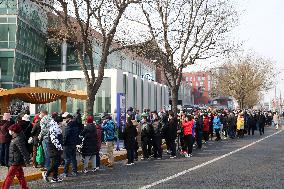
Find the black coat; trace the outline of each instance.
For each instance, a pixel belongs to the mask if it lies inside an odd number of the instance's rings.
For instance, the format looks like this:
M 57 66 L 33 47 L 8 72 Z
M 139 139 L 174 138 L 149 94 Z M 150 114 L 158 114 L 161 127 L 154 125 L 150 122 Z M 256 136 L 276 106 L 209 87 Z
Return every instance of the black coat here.
M 200 116 L 196 119 L 196 130 L 194 131 L 199 132 L 203 132 L 204 128 L 203 118 L 204 117 Z
M 66 146 L 72 145 L 74 146 L 78 144 L 79 144 L 79 134 L 80 134 L 79 132 L 80 128 L 78 127 L 80 127 L 77 123 L 76 121 L 72 121 L 68 122 L 64 129 L 63 136 L 63 145 Z
M 40 124 L 40 120 L 38 120 L 33 127 L 31 133 L 31 137 L 33 137 L 33 145 L 36 146 L 39 144 L 39 140 L 38 137 L 40 133 L 41 129 Z
M 19 132 L 21 133 L 16 134 L 16 137 L 12 139 L 10 144 L 9 151 L 9 166 L 15 165 L 17 166 L 27 164 L 29 163 L 29 154 L 25 144 L 25 137 L 23 132 Z
M 177 132 L 178 120 L 175 118 L 171 118 L 173 119 L 170 119 L 168 127 L 168 139 L 171 140 L 175 140 L 177 136 Z
M 83 137 L 82 148 L 82 156 L 91 156 L 96 154 L 97 150 L 98 143 L 97 138 L 97 130 L 95 125 L 93 124 L 88 124 L 88 125 L 84 127 L 84 129 L 80 135 L 81 136 Z
M 135 138 L 137 135 L 137 131 L 136 127 L 132 124 L 132 122 L 128 123 L 127 122 L 126 127 L 124 133 L 124 140 L 125 148 L 128 149 L 135 149 L 135 145 L 136 141 Z

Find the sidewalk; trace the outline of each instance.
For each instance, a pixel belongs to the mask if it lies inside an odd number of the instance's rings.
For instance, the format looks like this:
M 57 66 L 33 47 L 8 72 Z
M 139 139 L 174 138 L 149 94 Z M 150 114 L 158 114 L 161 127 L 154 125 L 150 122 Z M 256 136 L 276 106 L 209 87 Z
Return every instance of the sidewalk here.
M 34 168 L 30 166 L 28 167 L 24 167 L 24 171 L 26 180 L 28 181 L 32 181 L 37 180 L 42 178 L 40 168 Z M 116 151 L 116 144 L 115 146 L 114 153 L 114 157 L 115 161 L 120 161 L 126 159 L 126 150 L 124 149 L 120 149 L 120 151 Z M 8 171 L 8 168 L 6 167 L 0 166 L 0 185 L 1 187 L 3 183 Z M 101 165 L 106 165 L 108 161 L 108 159 L 106 155 L 106 147 L 107 146 L 103 145 L 102 146 L 101 152 L 104 154 L 101 159 Z M 78 167 L 78 171 L 82 170 L 81 156 L 78 153 L 77 155 Z M 63 171 L 63 167 L 59 167 L 59 173 L 62 173 Z M 18 180 L 15 178 L 13 182 L 13 184 L 18 184 Z

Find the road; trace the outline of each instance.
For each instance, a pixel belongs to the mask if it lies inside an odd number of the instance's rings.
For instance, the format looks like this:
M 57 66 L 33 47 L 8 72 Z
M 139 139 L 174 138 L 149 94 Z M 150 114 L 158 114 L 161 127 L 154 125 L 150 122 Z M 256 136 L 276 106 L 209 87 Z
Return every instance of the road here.
M 178 157 L 177 159 L 170 159 L 167 155 L 161 160 L 140 161 L 133 166 L 128 167 L 123 164 L 126 162 L 118 162 L 113 170 L 106 169 L 100 171 L 95 174 L 81 175 L 74 177 L 67 178 L 61 183 L 52 184 L 41 181 L 37 181 L 29 183 L 29 188 L 38 188 L 42 189 L 46 188 L 75 189 L 108 188 L 106 189 L 142 188 L 140 189 L 153 188 L 157 189 L 160 188 L 208 188 L 212 189 L 229 188 L 264 188 L 279 189 L 284 188 L 284 131 L 278 131 L 268 128 L 264 136 L 260 136 L 258 132 L 255 136 L 246 136 L 242 139 L 224 140 L 219 142 L 211 141 L 201 150 L 194 150 L 193 157 L 189 158 Z

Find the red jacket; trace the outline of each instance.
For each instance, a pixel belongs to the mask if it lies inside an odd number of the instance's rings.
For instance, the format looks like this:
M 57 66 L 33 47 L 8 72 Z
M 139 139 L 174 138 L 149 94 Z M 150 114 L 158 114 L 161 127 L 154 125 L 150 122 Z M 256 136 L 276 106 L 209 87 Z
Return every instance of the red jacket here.
M 209 132 L 209 121 L 210 121 L 208 116 L 207 116 L 206 117 L 205 116 L 203 120 L 204 124 L 204 128 L 203 131 L 205 132 Z
M 97 141 L 98 153 L 100 151 L 102 142 L 102 133 L 103 131 L 100 125 L 98 124 L 96 125 L 97 133 Z
M 192 121 L 186 121 L 188 122 L 184 121 L 182 122 L 183 132 L 184 130 L 184 135 L 192 135 L 192 129 L 194 125 L 194 120 L 190 120 Z

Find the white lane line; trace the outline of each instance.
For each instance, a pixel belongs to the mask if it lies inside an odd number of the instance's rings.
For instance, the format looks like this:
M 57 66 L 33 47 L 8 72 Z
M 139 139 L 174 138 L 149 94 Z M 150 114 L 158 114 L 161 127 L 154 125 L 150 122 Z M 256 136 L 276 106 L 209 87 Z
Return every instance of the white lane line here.
M 178 173 L 168 177 L 152 183 L 151 184 L 140 187 L 139 189 L 146 189 L 151 188 L 160 184 L 164 183 L 168 181 L 176 178 L 186 174 L 192 171 L 196 170 L 205 166 L 213 163 L 224 158 L 236 153 L 249 147 L 258 143 L 275 135 L 278 134 L 284 130 L 281 130 L 273 134 L 267 136 L 261 139 L 251 143 L 245 146 L 228 153 L 211 160 L 203 163 L 191 168 Z

